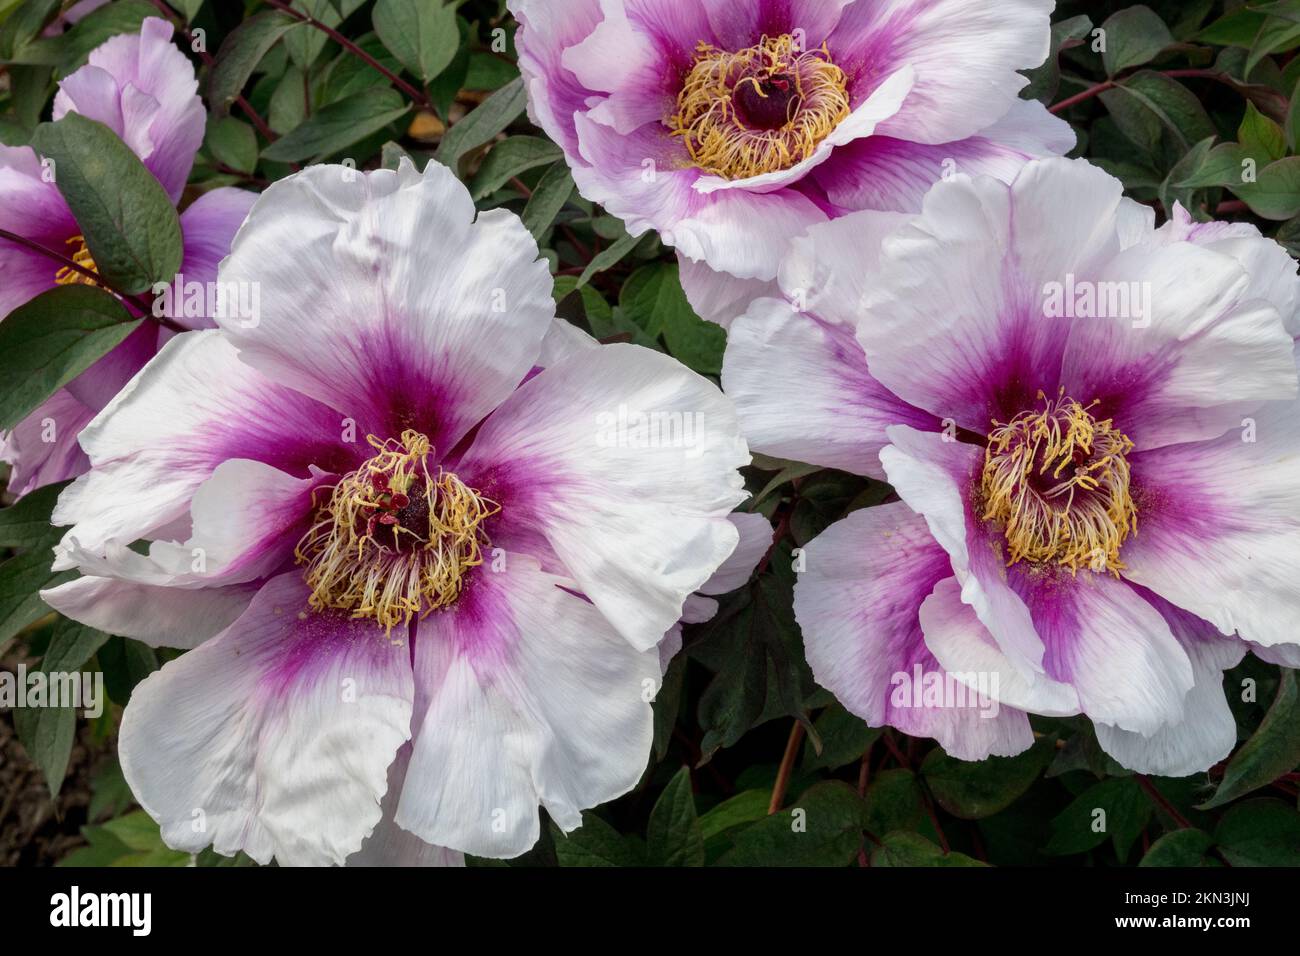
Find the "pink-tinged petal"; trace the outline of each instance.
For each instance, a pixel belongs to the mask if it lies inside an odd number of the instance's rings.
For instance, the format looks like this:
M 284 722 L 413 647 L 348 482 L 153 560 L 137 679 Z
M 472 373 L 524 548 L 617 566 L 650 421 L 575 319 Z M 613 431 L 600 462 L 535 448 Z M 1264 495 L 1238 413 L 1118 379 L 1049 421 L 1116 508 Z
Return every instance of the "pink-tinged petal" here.
M 1265 299 L 1275 307 L 1293 338 L 1300 336 L 1300 280 L 1297 275 L 1296 262 L 1280 244 L 1264 237 L 1253 224 L 1241 222 L 1196 222 L 1181 204 L 1176 204 L 1169 221 L 1156 233 L 1157 238 L 1167 241 L 1187 241 L 1235 258 L 1252 278 L 1252 294 Z
M 583 86 L 563 63 L 564 52 L 590 35 L 602 19 L 599 0 L 569 0 L 559 5 L 550 0 L 509 0 L 508 8 L 521 25 L 515 36 L 519 66 L 528 91 L 528 110 L 530 119 L 564 150 L 572 166 L 578 161 L 578 137 L 574 125 L 574 114 L 585 111 L 595 92 Z
M 82 404 L 96 412 L 103 410 L 159 351 L 160 327 L 155 323 L 145 320 L 129 336 L 66 386 L 68 392 Z
M 601 0 L 603 20 L 583 41 L 565 50 L 560 61 L 586 88 L 608 94 L 589 109 L 589 117 L 626 135 L 646 123 L 663 123 L 675 113 L 677 93 L 683 76 L 691 69 L 699 42 L 712 42 L 713 34 L 702 6 L 677 0 Z
M 581 825 L 581 811 L 621 795 L 633 787 L 644 770 L 652 739 L 651 698 L 660 678 L 657 650 L 637 651 L 624 641 L 594 605 L 570 592 L 573 583 L 544 573 L 527 556 L 508 554 L 503 570 L 480 569 L 455 606 L 421 620 L 415 651 L 417 698 L 413 753 L 394 821 L 429 843 L 487 857 L 510 858 L 529 850 L 539 835 L 538 806 L 542 806 L 564 831 Z
M 43 170 L 40 159 L 30 147 L 11 147 L 0 144 L 0 222 L 4 228 L 61 254 L 70 252 L 68 241 L 79 233 L 79 229 L 49 172 Z M 56 274 L 61 267 L 57 261 L 12 241 L 0 238 L 0 319 L 42 292 L 54 287 Z
M 401 747 L 389 770 L 387 789 L 382 803 L 383 817 L 358 852 L 348 857 L 346 866 L 375 867 L 463 867 L 465 863 L 463 853 L 429 844 L 397 825 L 394 818 L 404 785 L 412 746 L 408 743 Z
M 89 54 L 88 64 L 64 79 L 55 98 L 52 117 L 57 120 L 70 110 L 104 123 L 120 135 L 158 179 L 174 202 L 178 202 L 204 135 L 206 114 L 197 92 L 197 81 L 192 64 L 172 42 L 173 26 L 161 18 L 145 18 L 139 33 L 112 37 Z
M 695 189 L 704 195 L 727 190 L 740 190 L 759 193 L 768 193 L 794 185 L 827 162 L 836 150 L 871 136 L 884 121 L 897 114 L 913 86 L 914 76 L 910 67 L 904 67 L 887 78 L 822 140 L 809 156 L 786 169 L 740 179 L 728 179 L 714 175 L 704 175 L 696 182 Z
M 701 0 L 721 45 L 728 49 L 739 49 L 756 44 L 764 36 L 778 36 L 798 30 L 803 30 L 807 49 L 819 48 L 826 38 L 832 34 L 846 6 L 851 6 L 853 0 Z
M 991 5 L 985 0 L 856 0 L 848 5 L 827 42 L 832 55 L 852 80 L 855 93 L 906 64 L 916 69 L 916 87 L 901 112 L 881 129 L 884 134 L 919 143 L 946 143 L 976 135 L 1004 115 L 1028 81 L 1016 71 L 1040 65 L 1049 52 L 1052 0 L 1008 0 Z
M 0 433 L 0 460 L 11 464 L 6 491 L 16 496 L 23 496 L 40 487 L 74 478 L 88 470 L 89 462 L 76 439 L 96 413 L 79 402 L 65 389 L 60 389 L 7 433 Z
M 904 502 L 925 519 L 935 540 L 950 556 L 953 573 L 962 587 L 961 599 L 971 607 L 1016 670 L 1027 679 L 1043 670 L 1044 645 L 1024 600 L 1012 588 L 1008 580 L 1002 537 L 986 529 L 974 507 L 972 490 L 977 486 L 984 462 L 980 448 L 950 440 L 945 434 L 921 432 L 907 426 L 892 426 L 886 433 L 891 443 L 879 453 L 888 479 Z
M 936 738 L 947 752 L 962 759 L 978 760 L 991 755 L 1010 756 L 1031 746 L 1034 740 L 1025 713 L 964 693 L 964 685 L 954 684 L 927 648 L 918 613 L 934 586 L 952 575 L 948 554 L 934 541 L 924 521 L 901 502 L 855 511 L 805 546 L 806 570 L 800 573 L 794 592 L 794 612 L 804 636 L 807 658 L 818 683 L 832 691 L 844 706 L 872 726 L 890 725 L 909 735 Z M 925 697 L 925 682 L 943 682 L 960 693 L 938 702 Z
M 182 589 L 164 585 L 139 583 L 112 577 L 85 575 L 41 593 L 42 598 L 52 608 L 67 617 L 107 633 L 135 639 L 155 647 L 192 648 L 223 631 L 242 615 L 261 587 L 261 582 L 210 588 Z
M 724 390 L 735 403 L 743 432 L 756 450 L 771 455 L 884 479 L 878 454 L 888 442 L 885 432 L 891 425 L 910 424 L 923 429 L 938 429 L 937 419 L 901 402 L 870 375 L 865 356 L 850 330 L 798 311 L 782 299 L 761 299 L 733 324 L 729 332 L 722 376 Z
M 782 294 L 799 309 L 853 332 L 864 318 L 861 304 L 874 283 L 879 267 L 883 239 L 908 221 L 910 217 L 891 212 L 864 212 L 850 214 L 813 226 L 792 241 L 789 252 L 781 262 L 779 280 Z
M 678 258 L 680 281 L 692 309 L 703 319 L 728 328 L 736 317 L 743 315 L 751 303 L 760 298 L 781 296 L 781 291 L 777 280 L 741 279 L 723 272 L 714 271 L 705 263 L 692 260 L 679 253 Z
M 379 822 L 388 768 L 410 733 L 414 688 L 408 647 L 388 640 L 372 622 L 306 612 L 307 591 L 298 573 L 269 581 L 246 611 L 228 630 L 168 664 L 136 686 L 121 725 L 120 752 L 124 776 L 144 809 L 160 824 L 163 840 L 173 848 L 195 852 L 208 845 L 226 856 L 241 851 L 264 865 L 274 858 L 283 865 L 343 864 Z
M 1246 642 L 1246 647 L 1262 660 L 1284 667 L 1300 669 L 1300 644 L 1280 644 L 1269 647 Z
M 1026 675 L 1014 667 L 979 620 L 972 607 L 962 601 L 960 585 L 955 577 L 950 577 L 937 584 L 920 608 L 920 620 L 926 644 L 944 670 L 969 689 L 979 691 L 1012 708 L 1046 716 L 1070 716 L 1080 713 L 1078 694 L 1071 685 L 1055 681 L 1043 674 Z
M 1117 729 L 1102 723 L 1096 723 L 1097 738 L 1102 748 L 1124 767 L 1137 772 L 1170 777 L 1181 777 L 1204 771 L 1228 756 L 1237 742 L 1237 725 L 1223 691 L 1223 673 L 1241 661 L 1246 649 L 1244 642 L 1223 636 L 1212 625 L 1143 589 L 1138 592 L 1165 618 L 1174 636 L 1190 659 L 1195 683 L 1185 698 L 1183 720 L 1161 728 L 1149 735 Z
M 71 525 L 64 542 L 76 541 L 82 550 L 99 553 L 113 540 L 126 545 L 188 514 L 192 495 L 224 460 L 250 457 L 301 479 L 310 475 L 312 465 L 333 473 L 345 473 L 369 454 L 369 446 L 335 411 L 274 382 L 239 360 L 235 350 L 218 331 L 198 331 L 178 336 L 166 344 L 156 358 L 82 431 L 80 439 L 93 467 L 63 493 L 53 515 L 56 525 Z
M 1121 556 L 1126 565 L 1124 575 L 1178 606 L 1210 622 L 1224 634 L 1239 633 L 1242 638 L 1266 646 L 1296 643 L 1296 621 L 1300 619 L 1300 580 L 1295 573 L 1296 555 L 1300 553 L 1300 402 L 1272 402 L 1242 420 L 1240 426 L 1211 441 L 1168 446 L 1130 456 L 1135 501 L 1138 507 L 1138 534 L 1126 541 Z
M 722 595 L 737 589 L 747 583 L 757 565 L 771 547 L 773 530 L 767 518 L 757 513 L 737 512 L 728 516 L 728 520 L 735 526 L 739 535 L 739 542 L 735 550 L 700 588 L 700 593 L 706 595 Z
M 1059 381 L 1069 395 L 1083 402 L 1098 401 L 1097 418 L 1110 418 L 1141 450 L 1215 437 L 1240 424 L 1243 405 L 1296 396 L 1297 378 L 1292 339 L 1272 305 L 1254 297 L 1251 278 L 1233 257 L 1185 242 L 1165 244 L 1152 242 L 1131 247 L 1087 277 L 1095 289 L 1123 290 L 1126 294 L 1115 298 L 1118 309 L 1104 308 L 1108 314 L 1074 319 Z
M 218 279 L 218 265 L 229 254 L 234 237 L 259 195 L 246 190 L 224 187 L 207 192 L 194 201 L 180 216 L 184 247 L 184 256 L 179 276 L 173 282 L 164 314 L 189 328 L 215 328 L 215 322 L 209 313 L 208 304 L 214 301 L 210 293 Z M 245 299 L 222 304 L 228 309 L 240 311 L 242 306 L 251 306 L 255 300 L 245 291 Z M 195 288 L 203 293 L 202 300 L 193 294 Z M 192 303 L 202 303 L 201 309 L 194 308 Z
M 462 480 L 502 506 L 488 530 L 494 544 L 509 550 L 539 539 L 546 541 L 585 594 L 635 647 L 652 648 L 679 617 L 686 597 L 700 588 L 735 549 L 738 531 L 726 517 L 746 495 L 737 469 L 750 461 L 731 403 L 714 385 L 662 354 L 632 345 L 610 345 L 569 357 L 529 380 L 484 423 L 461 462 L 450 464 Z
M 725 190 L 708 196 L 690 216 L 660 228 L 664 241 L 674 245 L 681 254 L 743 279 L 775 279 L 791 240 L 815 224 L 827 221 L 828 216 L 817 204 L 803 194 L 789 188 L 778 192 L 766 193 Z
M 1128 584 L 1107 574 L 1085 571 L 1072 576 L 1067 569 L 1021 563 L 1006 569 L 1012 586 L 1028 608 L 1046 649 L 1042 663 L 1049 679 L 1075 687 L 1082 711 L 1095 721 L 1148 736 L 1184 717 L 1184 699 L 1195 681 L 1187 653 L 1174 637 L 1166 619 Z
M 555 364 L 575 353 L 599 348 L 600 344 L 595 338 L 563 319 L 557 318 L 552 322 L 542 343 L 537 366 L 543 369 Z
M 923 212 L 884 241 L 878 275 L 864 302 L 858 334 L 874 376 L 903 400 L 983 435 L 995 419 L 1004 421 L 1037 404 L 1037 393 L 1054 394 L 1070 322 L 1044 317 L 1045 285 L 1071 274 L 1086 275 L 1119 252 L 1117 217 L 1123 194 L 1120 182 L 1085 162 L 1055 159 L 1029 163 L 1010 187 L 992 178 L 959 176 L 936 185 L 926 197 Z
M 551 277 L 534 241 L 517 217 L 501 209 L 477 214 L 467 190 L 444 165 L 431 162 L 422 175 L 406 162 L 400 169 L 362 173 L 344 166 L 317 165 L 272 185 L 260 196 L 220 269 L 220 281 L 259 290 L 260 322 L 219 317 L 217 322 L 245 359 L 273 379 L 313 397 L 355 420 L 361 433 L 392 439 L 411 427 L 428 437 L 439 454 L 446 454 L 474 426 L 506 398 L 534 366 L 554 314 Z
M 661 674 L 665 674 L 673 659 L 680 652 L 683 643 L 682 624 L 678 623 L 673 625 L 665 634 L 657 649 Z
M 866 209 L 913 213 L 920 211 L 926 192 L 937 182 L 958 172 L 974 176 L 989 175 L 1010 184 L 1027 161 L 1068 153 L 1074 146 L 1077 138 L 1069 124 L 1050 115 L 1040 102 L 1016 100 L 1005 116 L 973 136 L 950 143 L 927 145 L 882 135 L 859 140 L 837 149 L 830 161 L 816 171 L 815 178 L 834 204 L 850 209 Z

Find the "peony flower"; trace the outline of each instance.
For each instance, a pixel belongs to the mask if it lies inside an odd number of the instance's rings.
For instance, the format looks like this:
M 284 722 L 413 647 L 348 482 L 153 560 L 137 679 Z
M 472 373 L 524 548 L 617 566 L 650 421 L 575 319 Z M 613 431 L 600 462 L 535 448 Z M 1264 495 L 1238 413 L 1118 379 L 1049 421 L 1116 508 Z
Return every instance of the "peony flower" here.
M 1250 227 L 1194 224 L 1183 210 L 1157 231 L 1151 210 L 1123 198 L 1120 182 L 1081 161 L 1032 161 L 1009 187 L 991 177 L 959 177 L 934 187 L 917 218 L 865 213 L 812 228 L 781 271 L 786 298 L 758 300 L 731 328 L 722 379 L 754 448 L 889 480 L 902 501 L 851 513 L 808 544 L 794 602 L 814 676 L 863 720 L 938 740 L 952 755 L 968 759 L 1014 754 L 1033 743 L 1027 714 L 1089 716 L 1104 750 L 1132 770 L 1174 776 L 1202 771 L 1231 752 L 1237 731 L 1222 690 L 1222 674 L 1251 649 L 1271 661 L 1299 663 L 1300 431 L 1294 339 L 1299 330 L 1295 262 Z
M 62 80 L 54 102 L 54 120 L 72 111 L 106 124 L 135 152 L 175 202 L 179 202 L 204 134 L 206 116 L 191 63 L 171 42 L 173 26 L 163 19 L 147 18 L 138 34 L 114 36 L 90 53 L 88 63 Z M 13 464 L 8 490 L 19 495 L 78 475 L 88 466 L 76 442 L 77 434 L 174 333 L 147 321 L 110 353 L 63 388 L 0 439 L 0 459 Z M 0 145 L 0 204 L 5 228 L 95 271 L 95 264 L 73 215 L 33 149 Z M 257 195 L 238 188 L 217 188 L 194 200 L 179 217 L 185 246 L 181 274 L 187 283 L 207 284 L 215 280 L 217 265 Z M 32 249 L 0 238 L 0 318 L 57 284 L 92 283 L 88 277 Z M 211 319 L 170 303 L 164 314 L 186 327 L 213 327 Z
M 533 121 L 563 148 L 581 194 L 621 218 L 634 236 L 653 228 L 680 254 L 682 282 L 697 313 L 725 325 L 755 297 L 775 293 L 778 267 L 793 239 L 810 226 L 863 209 L 916 212 L 928 187 L 956 171 L 996 175 L 1008 183 L 1026 159 L 1065 153 L 1076 141 L 1068 125 L 1017 94 L 1029 82 L 1016 71 L 1039 65 L 1049 52 L 1051 0 L 632 0 L 512 0 L 508 5 L 521 25 L 516 41 Z
M 127 781 L 170 845 L 287 863 L 457 862 L 459 853 L 511 858 L 539 837 L 538 806 L 566 831 L 581 825 L 580 811 L 630 790 L 643 772 L 652 737 L 651 700 L 660 679 L 658 644 L 738 543 L 729 512 L 745 495 L 737 468 L 750 461 L 730 403 L 714 385 L 662 354 L 628 344 L 573 348 L 574 329 L 555 323 L 549 269 L 517 216 L 498 210 L 478 214 L 465 188 L 437 162 L 420 175 L 408 161 L 397 172 L 316 165 L 271 186 L 259 198 L 220 269 L 220 280 L 259 286 L 261 322 L 230 321 L 174 339 L 81 434 L 92 468 L 63 493 L 53 520 L 69 525 L 55 565 L 79 567 L 83 576 L 43 594 L 51 606 L 77 621 L 156 644 L 194 648 L 136 686 L 121 726 L 120 757 Z M 611 431 L 602 417 L 624 407 L 665 421 L 665 432 Z M 691 415 L 690 440 L 670 427 Z M 147 555 L 127 546 L 150 540 Z

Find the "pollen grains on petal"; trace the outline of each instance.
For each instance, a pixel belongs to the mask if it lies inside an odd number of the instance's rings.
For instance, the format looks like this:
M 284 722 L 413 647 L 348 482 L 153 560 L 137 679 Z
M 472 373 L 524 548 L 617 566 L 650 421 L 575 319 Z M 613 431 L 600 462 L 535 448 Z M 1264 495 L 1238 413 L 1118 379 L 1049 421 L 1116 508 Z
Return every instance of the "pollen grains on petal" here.
M 469 572 L 483 563 L 482 554 L 488 543 L 484 524 L 500 507 L 463 483 L 455 474 L 429 465 L 433 451 L 427 436 L 409 429 L 398 439 L 367 438 L 377 454 L 328 490 L 328 499 L 318 506 L 313 524 L 294 550 L 298 563 L 305 565 L 311 610 L 335 609 L 350 612 L 354 618 L 372 618 L 387 631 L 457 601 Z
M 731 53 L 701 41 L 677 99 L 677 112 L 668 122 L 674 136 L 681 137 L 693 164 L 709 173 L 733 180 L 785 170 L 806 159 L 851 111 L 845 73 L 833 62 L 826 46 L 805 52 L 794 34 L 764 37 L 756 45 Z
M 1117 573 L 1124 568 L 1119 551 L 1129 535 L 1137 532 L 1137 511 L 1130 489 L 1130 469 L 1127 457 L 1135 446 L 1109 419 L 1097 420 L 1091 409 L 1064 395 L 1049 400 L 1039 391 L 1040 408 L 1022 411 L 1006 423 L 995 422 L 989 434 L 978 495 L 984 518 L 1001 528 L 1009 549 L 1008 565 L 1022 561 L 1063 566 L 1073 573 L 1081 569 Z

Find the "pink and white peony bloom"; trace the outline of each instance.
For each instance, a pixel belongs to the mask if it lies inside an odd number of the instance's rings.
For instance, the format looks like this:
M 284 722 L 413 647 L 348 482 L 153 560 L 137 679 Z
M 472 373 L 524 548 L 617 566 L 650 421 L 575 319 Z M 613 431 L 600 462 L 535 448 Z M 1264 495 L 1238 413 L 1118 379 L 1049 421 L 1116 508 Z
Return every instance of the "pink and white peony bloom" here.
M 1123 198 L 1121 183 L 1081 161 L 1030 162 L 1010 186 L 990 177 L 960 177 L 934 187 L 916 218 L 866 212 L 811 229 L 781 271 L 784 298 L 758 300 L 730 331 L 722 380 L 754 449 L 889 480 L 902 501 L 851 513 L 809 544 L 794 599 L 811 666 L 818 681 L 867 722 L 937 739 L 951 754 L 968 759 L 1017 753 L 1033 743 L 1027 715 L 1088 715 L 1105 750 L 1131 770 L 1176 776 L 1204 770 L 1228 754 L 1237 740 L 1221 677 L 1248 649 L 1276 662 L 1300 663 L 1300 582 L 1300 421 L 1294 348 L 1298 287 L 1295 262 L 1250 227 L 1194 224 L 1184 212 L 1156 231 L 1151 210 Z M 949 693 L 931 698 L 912 686 L 918 673 Z
M 632 235 L 653 229 L 680 254 L 683 284 L 698 313 L 726 325 L 755 297 L 775 292 L 778 267 L 793 238 L 812 225 L 865 209 L 915 213 L 930 185 L 956 171 L 995 175 L 1008 183 L 1026 159 L 1063 154 L 1075 145 L 1070 126 L 1017 94 L 1029 82 L 1016 71 L 1039 65 L 1049 52 L 1051 0 L 605 0 L 509 0 L 521 27 L 516 40 L 532 118 L 563 149 L 581 194 L 624 220 Z
M 146 18 L 139 33 L 114 36 L 90 53 L 88 63 L 62 80 L 52 108 L 55 121 L 71 111 L 106 124 L 137 154 L 175 202 L 179 202 L 204 134 L 206 113 L 198 94 L 194 67 L 171 41 L 173 28 L 165 19 Z M 62 389 L 0 440 L 0 459 L 13 464 L 8 490 L 18 495 L 83 473 L 88 464 L 76 441 L 79 432 L 174 333 L 148 321 L 109 354 Z M 72 260 L 93 272 L 95 264 L 70 210 L 34 149 L 0 145 L 0 219 L 4 228 Z M 212 190 L 191 203 L 180 216 L 185 251 L 181 271 L 186 283 L 206 284 L 215 280 L 219 262 L 256 197 L 253 192 L 225 187 Z M 0 319 L 39 294 L 62 284 L 92 282 L 89 278 L 29 248 L 0 237 Z M 184 327 L 214 327 L 207 315 L 193 315 L 171 303 L 164 313 Z
M 62 495 L 53 520 L 70 525 L 55 562 L 84 575 L 43 595 L 72 619 L 155 644 L 194 648 L 138 685 L 123 719 L 119 750 L 126 779 L 170 845 L 297 864 L 458 861 L 460 853 L 509 858 L 527 850 L 539 836 L 538 806 L 566 831 L 581 825 L 580 811 L 630 790 L 644 770 L 652 736 L 651 700 L 661 676 L 658 644 L 739 542 L 729 511 L 746 495 L 738 468 L 750 461 L 730 403 L 717 387 L 660 353 L 627 344 L 571 348 L 572 329 L 555 322 L 549 270 L 519 218 L 502 210 L 478 214 L 465 188 L 437 162 L 420 175 L 408 161 L 396 172 L 316 165 L 271 186 L 259 198 L 220 269 L 220 279 L 259 285 L 262 321 L 179 335 L 81 434 L 92 468 Z M 695 423 L 689 443 L 605 433 L 600 416 L 623 408 Z M 147 555 L 127 547 L 151 540 Z

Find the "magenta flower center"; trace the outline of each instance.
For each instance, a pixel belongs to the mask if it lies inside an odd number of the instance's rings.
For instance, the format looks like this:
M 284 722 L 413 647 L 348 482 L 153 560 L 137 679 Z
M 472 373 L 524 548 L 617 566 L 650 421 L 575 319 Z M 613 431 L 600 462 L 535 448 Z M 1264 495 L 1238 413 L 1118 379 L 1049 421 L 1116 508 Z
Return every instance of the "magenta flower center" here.
M 307 566 L 306 581 L 311 590 L 310 605 L 314 610 L 334 609 L 350 611 L 353 617 L 374 619 L 387 630 L 454 602 L 459 597 L 468 571 L 482 564 L 482 551 L 489 545 L 483 523 L 500 508 L 449 472 L 430 468 L 431 445 L 424 435 L 408 429 L 399 440 L 367 439 L 378 453 L 331 488 L 329 500 L 318 508 L 313 526 L 299 542 L 294 557 Z
M 1108 420 L 1096 420 L 1089 407 L 1063 396 L 1051 401 L 1039 392 L 1044 408 L 1020 413 L 1006 424 L 995 422 L 988 439 L 980 488 L 984 518 L 1000 526 L 1009 548 L 1008 565 L 1021 561 L 1065 566 L 1073 573 L 1082 568 L 1116 574 L 1121 570 L 1120 549 L 1128 535 L 1136 532 L 1137 512 L 1130 490 L 1130 469 L 1127 458 L 1134 444 Z
M 802 51 L 796 38 L 789 34 L 774 38 L 764 37 L 758 44 L 735 53 L 723 51 L 701 42 L 677 100 L 677 111 L 668 124 L 675 135 L 681 137 L 695 166 L 727 179 L 741 179 L 784 170 L 807 158 L 851 111 L 844 72 L 832 62 L 826 46 L 814 51 Z

